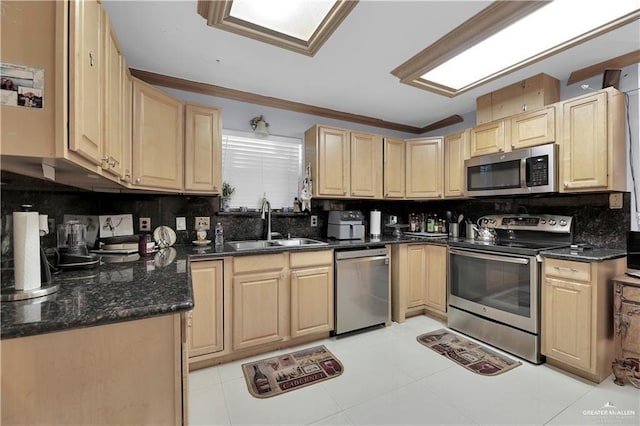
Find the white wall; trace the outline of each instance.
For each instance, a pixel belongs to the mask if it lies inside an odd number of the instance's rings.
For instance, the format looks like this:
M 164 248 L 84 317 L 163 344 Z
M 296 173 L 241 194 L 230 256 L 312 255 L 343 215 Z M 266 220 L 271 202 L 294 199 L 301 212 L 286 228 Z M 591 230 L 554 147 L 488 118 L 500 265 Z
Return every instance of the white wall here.
M 253 118 L 262 114 L 269 125 L 269 131 L 272 135 L 298 138 L 303 139 L 305 131 L 315 124 L 322 124 L 337 127 L 403 138 L 417 137 L 419 135 L 401 132 L 339 120 L 332 119 L 254 104 L 172 89 L 160 88 L 177 98 L 186 101 L 219 107 L 223 109 L 223 129 L 252 132 L 249 122 Z

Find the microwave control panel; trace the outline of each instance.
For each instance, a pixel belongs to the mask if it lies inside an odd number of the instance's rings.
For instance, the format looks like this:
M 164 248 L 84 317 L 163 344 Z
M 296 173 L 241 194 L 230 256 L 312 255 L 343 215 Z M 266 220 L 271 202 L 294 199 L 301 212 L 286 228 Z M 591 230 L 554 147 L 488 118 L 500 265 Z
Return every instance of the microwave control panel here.
M 548 185 L 549 181 L 549 155 L 542 155 L 540 156 L 530 157 L 526 159 L 526 168 L 527 186 L 531 187 Z

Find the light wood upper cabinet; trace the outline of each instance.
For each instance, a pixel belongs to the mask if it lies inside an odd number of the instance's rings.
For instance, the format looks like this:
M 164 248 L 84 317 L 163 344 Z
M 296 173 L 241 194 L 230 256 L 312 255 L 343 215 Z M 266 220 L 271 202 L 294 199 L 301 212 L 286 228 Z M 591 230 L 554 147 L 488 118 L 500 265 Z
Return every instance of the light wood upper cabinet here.
M 291 337 L 298 337 L 310 334 L 330 331 L 334 329 L 334 287 L 333 254 L 331 250 L 321 251 L 290 253 L 291 307 Z
M 133 135 L 132 148 L 133 182 L 134 187 L 167 190 L 181 191 L 183 187 L 183 136 L 184 108 L 183 103 L 154 87 L 137 79 L 133 79 Z
M 592 263 L 545 258 L 543 260 L 541 335 L 542 353 L 547 356 L 547 362 L 569 370 L 592 381 L 600 382 L 610 374 L 613 357 L 613 336 L 612 332 L 613 314 L 612 298 L 613 292 L 611 280 L 627 266 L 624 258 Z
M 69 36 L 72 43 L 69 60 L 69 70 L 73 77 L 69 79 L 69 106 L 70 110 L 69 125 L 69 149 L 93 164 L 100 165 L 102 161 L 103 147 L 103 122 L 104 102 L 103 85 L 105 69 L 104 58 L 104 22 L 101 5 L 96 0 L 88 0 L 79 2 L 70 2 L 70 11 Z
M 132 157 L 126 152 L 131 150 L 131 138 L 126 138 L 125 127 L 126 113 L 131 111 L 125 106 L 128 99 L 126 89 L 128 85 L 127 66 L 114 33 L 109 23 L 108 15 L 104 11 L 105 52 L 104 61 L 106 73 L 104 88 L 105 109 L 104 132 L 104 139 L 102 157 L 102 167 L 106 173 L 126 182 L 128 172 L 130 177 L 130 165 L 126 164 L 126 159 Z
M 406 192 L 405 194 L 407 198 L 441 198 L 443 193 L 442 142 L 443 138 L 421 138 L 419 139 L 410 139 L 405 141 L 406 167 Z
M 444 138 L 444 194 L 445 198 L 463 197 L 464 193 L 465 172 L 464 161 L 469 158 L 469 134 L 469 129 L 449 135 Z
M 405 144 L 404 140 L 395 138 L 385 137 L 383 141 L 383 192 L 384 198 L 404 198 L 405 194 Z
M 193 357 L 223 351 L 223 283 L 222 279 L 223 261 L 216 261 L 191 262 L 191 276 L 194 298 L 197 301 L 191 314 L 191 321 L 188 332 L 189 352 L 189 357 Z
M 222 179 L 221 146 L 222 134 L 222 118 L 221 109 L 191 104 L 186 104 L 185 109 L 185 192 L 202 192 L 216 194 L 221 193 Z
M 305 153 L 306 163 L 311 163 L 314 196 L 332 196 L 343 197 L 349 195 L 350 169 L 350 142 L 348 130 L 327 127 L 315 125 L 305 132 Z
M 470 157 L 471 157 L 507 151 L 507 147 L 510 148 L 510 146 L 505 146 L 506 136 L 509 132 L 510 120 L 499 120 L 477 126 L 471 129 L 470 136 Z
M 379 135 L 357 132 L 350 132 L 350 194 L 352 197 L 365 198 L 381 198 L 382 194 L 382 180 L 383 176 L 382 165 L 382 139 Z
M 556 142 L 556 131 L 555 106 L 551 106 L 540 110 L 518 115 L 510 119 L 510 123 L 511 133 L 509 142 L 512 150 L 534 146 L 543 144 Z
M 612 87 L 601 91 L 562 103 L 562 140 L 560 144 L 560 160 L 561 192 L 579 192 L 599 190 L 626 191 L 626 157 L 624 102 L 623 95 Z
M 482 124 L 524 112 L 536 110 L 559 101 L 560 99 L 560 85 L 558 80 L 546 74 L 539 74 L 529 78 L 481 96 L 476 99 L 477 115 L 476 121 L 478 125 Z
M 132 138 L 133 88 L 132 90 L 133 84 L 132 77 L 125 61 L 123 61 L 124 74 L 123 93 L 123 130 L 123 150 L 122 161 L 124 165 L 123 168 L 123 175 L 122 179 L 125 185 L 131 184 L 132 178 Z

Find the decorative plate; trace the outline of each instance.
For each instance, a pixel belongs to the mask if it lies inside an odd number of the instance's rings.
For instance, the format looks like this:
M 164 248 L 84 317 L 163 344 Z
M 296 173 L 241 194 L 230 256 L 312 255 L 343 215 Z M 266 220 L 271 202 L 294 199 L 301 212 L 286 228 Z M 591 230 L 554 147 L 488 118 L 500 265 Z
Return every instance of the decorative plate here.
M 171 228 L 167 226 L 159 226 L 154 230 L 153 235 L 155 241 L 161 249 L 163 248 L 171 246 L 175 243 L 177 238 L 175 231 Z

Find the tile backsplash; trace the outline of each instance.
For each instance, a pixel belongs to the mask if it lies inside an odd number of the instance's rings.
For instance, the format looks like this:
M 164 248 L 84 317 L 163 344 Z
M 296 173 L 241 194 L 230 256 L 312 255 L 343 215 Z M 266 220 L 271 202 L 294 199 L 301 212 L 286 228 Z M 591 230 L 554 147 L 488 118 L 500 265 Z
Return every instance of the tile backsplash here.
M 101 193 L 85 191 L 47 181 L 35 179 L 6 172 L 1 172 L 1 217 L 2 255 L 3 259 L 10 257 L 11 247 L 10 239 L 11 225 L 7 218 L 23 204 L 32 204 L 34 210 L 47 215 L 58 224 L 62 223 L 65 214 L 87 215 L 116 214 L 133 214 L 134 232 L 138 233 L 138 217 L 151 217 L 151 229 L 163 224 L 175 229 L 176 217 L 186 217 L 187 231 L 176 231 L 178 244 L 188 244 L 195 239 L 194 218 L 198 216 L 211 216 L 211 229 L 208 237 L 213 238 L 213 229 L 217 221 L 223 225 L 226 241 L 236 240 L 259 239 L 265 235 L 265 223 L 257 212 L 249 213 L 219 213 L 219 197 L 180 195 L 124 193 Z M 400 223 L 406 223 L 409 212 L 423 213 L 435 213 L 444 219 L 447 210 L 475 219 L 485 214 L 496 213 L 548 213 L 575 216 L 575 241 L 587 242 L 599 247 L 624 249 L 626 232 L 630 229 L 630 193 L 623 193 L 623 209 L 609 209 L 609 194 L 556 195 L 527 198 L 478 199 L 427 201 L 342 201 L 312 200 L 313 214 L 318 216 L 318 227 L 311 227 L 309 214 L 276 213 L 272 214 L 272 231 L 291 236 L 317 238 L 326 237 L 326 224 L 329 209 L 362 210 L 367 222 L 370 210 L 377 209 L 383 212 L 382 223 L 388 223 L 388 215 L 397 215 Z M 55 232 L 43 237 L 44 247 L 56 247 Z M 382 230 L 389 233 L 390 227 Z

